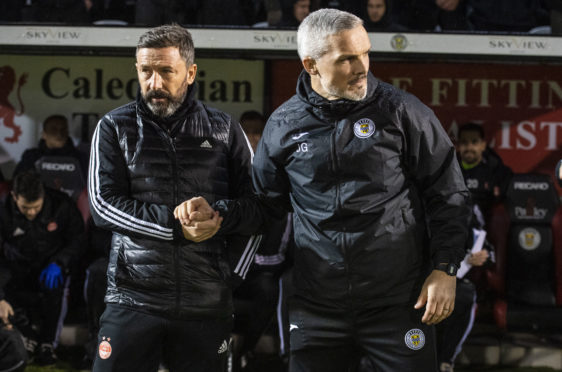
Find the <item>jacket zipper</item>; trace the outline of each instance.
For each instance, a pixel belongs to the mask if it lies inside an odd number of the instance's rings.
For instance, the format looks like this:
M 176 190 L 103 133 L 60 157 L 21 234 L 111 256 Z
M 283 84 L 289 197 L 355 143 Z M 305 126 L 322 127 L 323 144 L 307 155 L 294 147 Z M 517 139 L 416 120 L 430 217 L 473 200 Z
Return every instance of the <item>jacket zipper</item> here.
M 339 215 L 342 207 L 341 198 L 340 182 L 338 173 L 339 169 L 339 164 L 337 152 L 336 147 L 336 140 L 338 129 L 338 123 L 337 121 L 333 127 L 331 138 L 332 164 L 332 168 L 334 173 L 336 193 L 336 210 L 335 212 Z M 346 275 L 348 282 L 348 295 L 351 300 L 352 286 L 352 282 L 350 277 L 349 266 L 348 254 L 346 244 L 346 231 L 345 224 L 342 224 L 343 235 L 342 236 L 342 251 L 344 258 L 344 266 Z
M 178 198 L 177 171 L 177 159 L 175 143 L 175 138 L 171 137 L 169 130 L 166 134 L 170 145 L 173 156 L 172 167 L 173 196 L 174 206 L 179 204 Z M 173 253 L 174 267 L 176 287 L 176 312 L 179 316 L 180 310 L 180 302 L 181 295 L 179 265 L 179 248 L 178 244 L 173 244 L 174 249 Z

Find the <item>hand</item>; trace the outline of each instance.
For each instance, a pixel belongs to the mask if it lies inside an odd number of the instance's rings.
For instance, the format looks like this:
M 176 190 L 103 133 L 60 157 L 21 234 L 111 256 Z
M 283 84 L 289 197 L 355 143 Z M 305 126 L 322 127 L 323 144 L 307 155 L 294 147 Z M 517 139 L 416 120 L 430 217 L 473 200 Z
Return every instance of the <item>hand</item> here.
M 470 255 L 467 260 L 470 265 L 475 266 L 481 266 L 485 263 L 489 256 L 489 254 L 487 250 L 486 249 L 482 249 L 482 250 Z
M 0 300 L 0 318 L 6 327 L 7 328 L 11 330 L 12 326 L 9 320 L 9 316 L 13 316 L 14 312 L 12 306 L 5 300 Z
M 182 228 L 183 234 L 186 239 L 191 240 L 195 242 L 200 242 L 208 239 L 215 235 L 219 229 L 223 219 L 218 212 L 213 212 L 213 217 L 204 221 L 198 221 L 192 220 L 189 225 L 182 224 Z
M 51 263 L 40 273 L 40 282 L 44 284 L 47 288 L 51 290 L 57 288 L 61 285 L 63 281 L 63 277 L 61 269 L 56 263 Z
M 419 309 L 426 305 L 425 312 L 422 318 L 422 322 L 430 325 L 439 323 L 446 318 L 453 312 L 455 299 L 456 283 L 456 277 L 439 270 L 433 270 L 424 283 L 420 295 L 414 308 Z
M 460 0 L 436 0 L 435 2 L 438 7 L 446 11 L 453 11 L 458 7 Z
M 193 221 L 204 221 L 212 219 L 215 213 L 215 212 L 204 198 L 200 197 L 195 197 L 187 201 L 185 201 L 175 208 L 174 213 L 175 218 L 180 220 L 180 223 L 185 226 L 189 226 Z

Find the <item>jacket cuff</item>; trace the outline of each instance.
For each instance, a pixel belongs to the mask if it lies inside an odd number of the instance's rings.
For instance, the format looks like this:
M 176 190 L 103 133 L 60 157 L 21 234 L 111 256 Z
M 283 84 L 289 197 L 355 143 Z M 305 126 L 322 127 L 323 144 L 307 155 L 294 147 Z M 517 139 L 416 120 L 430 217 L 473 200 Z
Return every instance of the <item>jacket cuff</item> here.
M 451 257 L 451 255 L 446 251 L 438 251 L 433 255 L 432 260 L 432 268 L 436 268 L 438 265 L 443 263 L 447 264 L 452 263 L 456 265 L 457 267 L 460 265 L 460 261 L 458 261 Z

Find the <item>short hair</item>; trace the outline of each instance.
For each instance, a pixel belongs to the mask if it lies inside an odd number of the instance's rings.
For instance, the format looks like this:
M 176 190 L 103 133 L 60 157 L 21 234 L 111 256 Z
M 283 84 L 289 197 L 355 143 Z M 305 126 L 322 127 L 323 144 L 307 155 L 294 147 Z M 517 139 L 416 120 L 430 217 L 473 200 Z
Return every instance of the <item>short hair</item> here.
M 171 47 L 177 47 L 182 58 L 188 66 L 192 65 L 194 62 L 194 57 L 195 53 L 193 40 L 191 35 L 188 30 L 177 24 L 170 24 L 168 25 L 164 25 L 150 29 L 140 36 L 137 46 L 136 53 L 143 48 L 155 48 L 157 49 Z
M 301 23 L 297 32 L 297 43 L 298 53 L 301 60 L 310 57 L 314 59 L 318 59 L 328 52 L 330 47 L 326 37 L 363 25 L 362 19 L 350 13 L 335 9 L 320 9 L 309 14 Z
M 69 135 L 68 121 L 66 117 L 62 115 L 51 115 L 44 120 L 43 125 L 43 133 L 55 139 L 63 141 L 67 139 Z
M 485 140 L 485 133 L 483 128 L 482 125 L 481 125 L 471 122 L 463 124 L 459 127 L 458 136 L 459 140 L 460 138 L 462 133 L 465 132 L 477 132 L 479 136 L 482 140 Z
M 44 186 L 43 186 L 40 175 L 36 171 L 32 170 L 28 170 L 17 174 L 13 181 L 13 192 L 16 197 L 20 196 L 29 202 L 32 202 L 38 200 L 44 196 L 45 192 Z
M 256 130 L 256 129 L 261 133 L 263 130 L 265 126 L 265 117 L 260 113 L 259 112 L 254 110 L 249 110 L 251 111 L 247 111 L 243 112 L 240 118 L 240 123 L 245 132 L 246 132 L 251 129 Z M 248 121 L 252 121 L 259 122 L 261 126 L 257 127 L 249 128 L 249 127 L 247 123 Z

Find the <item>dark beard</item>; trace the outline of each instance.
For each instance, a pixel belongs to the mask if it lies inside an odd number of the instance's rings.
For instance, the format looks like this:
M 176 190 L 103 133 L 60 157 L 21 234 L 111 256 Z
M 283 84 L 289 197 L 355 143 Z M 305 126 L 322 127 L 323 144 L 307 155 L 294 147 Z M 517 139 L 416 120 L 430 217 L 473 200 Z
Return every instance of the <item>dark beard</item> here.
M 165 91 L 157 90 L 151 90 L 144 94 L 143 93 L 143 98 L 147 105 L 154 115 L 160 118 L 166 118 L 172 115 L 177 111 L 184 101 L 187 94 L 188 85 L 186 80 L 180 88 L 177 96 L 173 96 Z M 163 98 L 167 99 L 167 102 L 163 102 L 153 103 L 150 100 L 154 98 Z

